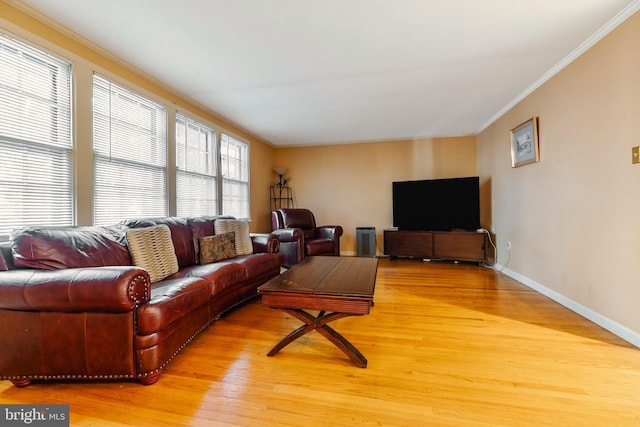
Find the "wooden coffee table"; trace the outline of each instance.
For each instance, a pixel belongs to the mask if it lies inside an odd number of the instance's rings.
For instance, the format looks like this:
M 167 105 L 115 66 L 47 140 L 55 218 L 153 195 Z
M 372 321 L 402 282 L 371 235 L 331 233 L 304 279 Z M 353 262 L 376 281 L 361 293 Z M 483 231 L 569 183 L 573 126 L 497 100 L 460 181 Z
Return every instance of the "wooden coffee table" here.
M 359 367 L 366 368 L 367 360 L 349 341 L 327 324 L 341 318 L 368 314 L 373 303 L 373 299 L 378 262 L 377 258 L 318 256 L 306 259 L 258 288 L 258 292 L 262 295 L 262 304 L 267 307 L 283 311 L 302 321 L 303 325 L 286 336 L 271 349 L 267 356 L 273 356 L 290 343 L 310 332 L 316 330 L 341 350 Z M 315 317 L 306 310 L 320 311 Z

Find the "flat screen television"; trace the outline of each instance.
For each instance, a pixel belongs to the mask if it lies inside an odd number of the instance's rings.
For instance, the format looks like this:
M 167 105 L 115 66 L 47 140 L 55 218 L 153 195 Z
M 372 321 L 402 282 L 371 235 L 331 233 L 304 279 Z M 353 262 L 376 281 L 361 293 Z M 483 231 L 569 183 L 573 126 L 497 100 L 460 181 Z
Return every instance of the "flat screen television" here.
M 398 230 L 417 231 L 442 231 L 463 230 L 474 231 L 480 228 L 479 185 L 479 177 L 466 177 L 462 178 L 454 178 L 393 182 L 393 224 Z

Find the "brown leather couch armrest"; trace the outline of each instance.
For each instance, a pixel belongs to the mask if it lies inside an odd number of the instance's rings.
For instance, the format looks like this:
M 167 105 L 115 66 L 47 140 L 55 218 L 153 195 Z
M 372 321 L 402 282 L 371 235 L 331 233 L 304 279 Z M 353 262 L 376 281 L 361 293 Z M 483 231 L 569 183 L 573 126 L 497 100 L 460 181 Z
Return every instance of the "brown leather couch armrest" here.
M 0 272 L 0 309 L 32 311 L 72 312 L 127 312 L 148 301 L 150 297 L 150 279 L 146 270 L 132 266 L 111 266 L 54 270 L 20 269 Z
M 253 245 L 253 253 L 279 253 L 279 248 L 280 242 L 275 234 L 271 233 L 252 233 L 251 237 Z
M 304 232 L 299 228 L 281 228 L 283 229 L 273 230 L 272 234 L 276 235 L 280 242 L 302 242 L 304 239 Z
M 320 237 L 329 238 L 333 240 L 342 236 L 343 234 L 343 228 L 338 225 L 326 225 L 324 226 L 319 226 L 316 228 L 317 236 Z

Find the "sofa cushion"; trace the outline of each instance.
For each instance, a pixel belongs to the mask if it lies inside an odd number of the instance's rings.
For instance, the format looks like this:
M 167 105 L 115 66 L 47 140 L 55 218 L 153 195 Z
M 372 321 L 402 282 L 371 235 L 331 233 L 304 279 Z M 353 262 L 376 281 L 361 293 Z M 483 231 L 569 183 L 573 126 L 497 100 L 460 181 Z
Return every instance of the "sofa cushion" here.
M 248 279 L 248 270 L 236 261 L 244 257 L 236 257 L 236 258 L 208 264 L 192 266 L 182 269 L 170 278 L 191 277 L 200 277 L 210 282 L 212 286 L 212 294 L 214 298 L 218 292 L 242 283 Z
M 247 270 L 235 261 L 238 257 L 232 259 L 228 259 L 223 261 L 213 262 L 210 264 L 194 265 L 190 267 L 182 268 L 170 278 L 175 279 L 182 277 L 199 277 L 212 283 L 222 278 L 222 280 L 231 283 L 238 283 L 247 280 Z
M 140 306 L 138 310 L 138 335 L 147 335 L 160 331 L 175 321 L 207 303 L 211 297 L 211 284 L 206 280 L 195 277 L 186 277 L 184 278 L 163 280 L 152 285 L 150 302 Z
M 171 238 L 171 233 L 168 226 L 162 224 L 155 226 L 128 230 L 126 234 L 132 259 L 135 265 L 145 269 L 149 274 L 152 284 L 169 276 L 177 272 L 179 268 Z
M 237 256 L 235 244 L 235 232 L 229 232 L 222 234 L 202 237 L 199 239 L 200 257 L 200 264 L 206 264 L 226 259 L 233 258 Z
M 120 241 L 114 230 L 102 227 L 47 227 L 39 228 L 34 227 L 14 230 L 11 234 L 10 238 L 13 261 L 16 267 L 43 269 L 57 269 L 91 267 L 131 265 L 131 257 L 124 241 Z
M 239 255 L 248 255 L 253 253 L 253 246 L 249 231 L 249 226 L 248 221 L 244 220 L 228 219 L 217 219 L 215 222 L 215 234 L 223 234 L 229 232 L 235 232 L 235 241 L 236 253 Z
M 247 270 L 247 276 L 251 278 L 259 277 L 274 271 L 279 271 L 282 263 L 280 254 L 275 254 L 260 253 L 258 254 L 239 256 L 233 260 Z

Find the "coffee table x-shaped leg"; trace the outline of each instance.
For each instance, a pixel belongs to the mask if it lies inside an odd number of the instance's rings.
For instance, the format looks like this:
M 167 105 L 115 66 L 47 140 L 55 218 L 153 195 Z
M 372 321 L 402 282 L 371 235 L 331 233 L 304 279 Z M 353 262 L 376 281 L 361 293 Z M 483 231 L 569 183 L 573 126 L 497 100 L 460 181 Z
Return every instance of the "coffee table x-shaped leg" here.
M 366 368 L 367 364 L 367 360 L 362 353 L 355 348 L 349 341 L 327 324 L 338 319 L 359 314 L 335 312 L 327 313 L 320 311 L 318 315 L 314 316 L 304 310 L 291 308 L 277 308 L 302 321 L 304 324 L 286 336 L 280 341 L 269 351 L 268 356 L 273 356 L 286 346 L 292 342 L 312 331 L 316 330 L 343 352 L 359 367 Z

